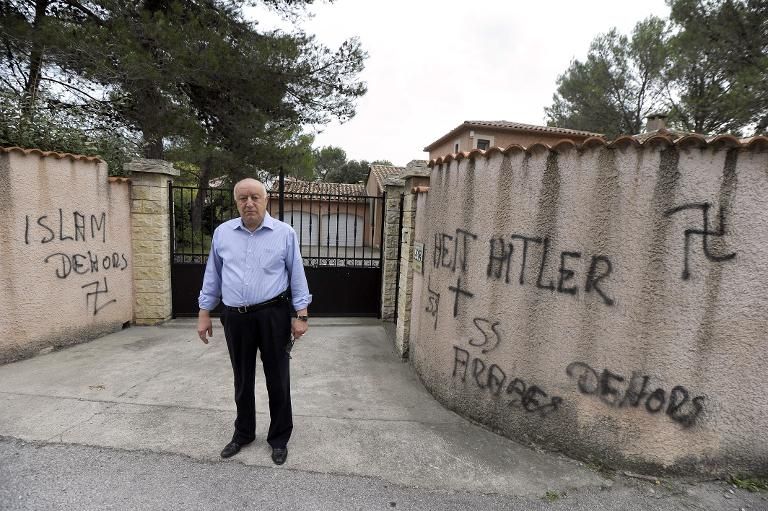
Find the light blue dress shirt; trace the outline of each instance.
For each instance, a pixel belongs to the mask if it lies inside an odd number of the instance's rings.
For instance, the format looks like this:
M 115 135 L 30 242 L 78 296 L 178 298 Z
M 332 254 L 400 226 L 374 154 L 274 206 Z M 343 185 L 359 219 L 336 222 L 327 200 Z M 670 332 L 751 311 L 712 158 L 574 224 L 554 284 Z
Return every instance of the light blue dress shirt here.
M 313 298 L 309 292 L 296 233 L 290 225 L 275 219 L 266 212 L 262 224 L 254 233 L 245 228 L 240 217 L 225 222 L 215 229 L 198 302 L 201 309 L 212 310 L 222 301 L 225 305 L 234 307 L 260 303 L 275 297 L 287 289 L 290 283 L 293 308 L 298 311 L 306 308 Z

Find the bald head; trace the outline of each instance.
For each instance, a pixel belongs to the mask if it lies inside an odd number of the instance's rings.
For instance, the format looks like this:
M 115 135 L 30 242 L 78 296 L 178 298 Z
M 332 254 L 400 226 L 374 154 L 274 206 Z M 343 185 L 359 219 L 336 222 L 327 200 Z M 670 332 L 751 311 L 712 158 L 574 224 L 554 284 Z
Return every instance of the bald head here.
M 251 178 L 246 178 L 239 181 L 235 184 L 233 192 L 235 195 L 235 199 L 237 199 L 238 188 L 242 186 L 250 185 L 259 187 L 259 188 L 266 197 L 266 188 L 263 183 L 255 179 Z
M 262 223 L 265 216 L 268 200 L 268 195 L 265 187 L 260 181 L 250 178 L 239 181 L 234 188 L 234 198 L 244 226 L 248 229 L 252 231 L 258 228 Z

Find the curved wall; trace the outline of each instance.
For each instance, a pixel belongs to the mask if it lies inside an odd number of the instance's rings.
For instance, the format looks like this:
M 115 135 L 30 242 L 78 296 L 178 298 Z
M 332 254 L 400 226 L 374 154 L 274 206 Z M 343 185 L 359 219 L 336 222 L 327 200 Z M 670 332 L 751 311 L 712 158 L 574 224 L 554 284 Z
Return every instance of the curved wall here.
M 712 473 L 746 471 L 768 473 L 765 353 L 768 349 L 768 144 L 699 143 L 694 147 L 677 147 L 668 140 L 651 139 L 643 145 L 562 147 L 560 152 L 538 145 L 526 151 L 476 153 L 467 158 L 433 162 L 429 193 L 419 198 L 415 239 L 424 244 L 423 272 L 414 278 L 410 359 L 427 388 L 448 407 L 507 436 L 580 457 L 643 470 L 693 470 Z

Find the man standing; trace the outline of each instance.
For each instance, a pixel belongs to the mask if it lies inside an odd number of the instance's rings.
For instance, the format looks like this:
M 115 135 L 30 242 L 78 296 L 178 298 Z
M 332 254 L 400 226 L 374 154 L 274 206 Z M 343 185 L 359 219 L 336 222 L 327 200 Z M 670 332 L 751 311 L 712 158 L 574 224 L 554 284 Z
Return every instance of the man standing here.
M 307 307 L 311 301 L 296 234 L 291 226 L 273 218 L 266 212 L 268 197 L 264 184 L 254 179 L 245 179 L 235 184 L 234 195 L 240 217 L 221 224 L 214 232 L 199 300 L 198 335 L 205 344 L 213 333 L 210 312 L 223 300 L 224 308 L 221 318 L 234 375 L 235 398 L 237 413 L 232 440 L 222 449 L 221 456 L 227 458 L 237 454 L 242 447 L 255 439 L 255 372 L 257 351 L 261 352 L 269 401 L 270 419 L 267 441 L 272 448 L 272 459 L 278 466 L 286 462 L 287 444 L 293 428 L 290 389 L 288 344 L 291 335 L 298 340 L 308 329 Z M 292 309 L 296 316 L 291 319 Z

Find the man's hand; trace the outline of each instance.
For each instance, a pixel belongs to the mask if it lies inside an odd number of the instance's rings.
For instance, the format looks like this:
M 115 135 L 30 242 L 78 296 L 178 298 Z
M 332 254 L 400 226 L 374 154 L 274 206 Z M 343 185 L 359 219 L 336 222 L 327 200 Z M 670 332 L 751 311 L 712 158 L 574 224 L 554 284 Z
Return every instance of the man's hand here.
M 211 319 L 208 311 L 204 309 L 200 309 L 198 317 L 197 332 L 199 337 L 203 343 L 207 344 L 208 342 L 207 336 L 212 338 L 213 332 Z
M 295 340 L 297 340 L 307 332 L 308 328 L 308 322 L 294 318 L 291 323 L 291 330 Z M 307 316 L 307 309 L 303 309 L 296 312 L 297 316 Z

